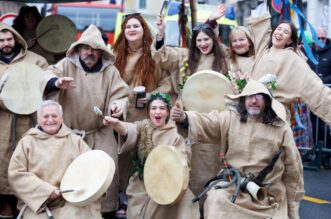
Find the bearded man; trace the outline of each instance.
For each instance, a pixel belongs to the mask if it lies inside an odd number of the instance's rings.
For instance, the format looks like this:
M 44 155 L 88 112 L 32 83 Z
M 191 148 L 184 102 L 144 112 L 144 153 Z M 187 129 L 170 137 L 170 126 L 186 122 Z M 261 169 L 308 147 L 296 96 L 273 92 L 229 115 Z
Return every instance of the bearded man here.
M 288 218 L 293 219 L 299 219 L 299 203 L 303 198 L 304 191 L 303 182 L 303 170 L 300 155 L 295 144 L 291 129 L 287 123 L 285 109 L 281 103 L 274 99 L 268 89 L 260 82 L 252 80 L 248 82 L 240 95 L 229 95 L 224 98 L 228 110 L 220 112 L 214 111 L 208 114 L 202 114 L 195 112 L 183 112 L 177 105 L 172 109 L 171 114 L 172 119 L 185 125 L 188 129 L 188 141 L 193 142 L 198 142 L 214 144 L 220 143 L 220 150 L 224 155 L 229 166 L 238 172 L 239 176 L 254 180 L 262 186 L 266 191 L 266 196 L 257 201 L 245 188 L 239 192 L 234 184 L 224 189 L 219 189 L 223 182 L 217 182 L 207 194 L 207 198 L 204 206 L 205 212 L 204 218 L 210 219 L 219 218 L 235 219 L 239 218 L 252 219 L 263 219 L 267 218 L 280 219 Z
M 26 115 L 18 115 L 6 108 L 0 97 L 0 149 L 1 147 L 0 156 L 1 163 L 0 166 L 0 216 L 8 217 L 12 216 L 15 212 L 16 199 L 8 183 L 8 178 L 7 173 L 9 161 L 13 150 L 17 143 L 24 133 L 36 123 L 34 114 Z M 46 60 L 42 57 L 28 50 L 27 44 L 19 33 L 9 26 L 4 23 L 0 22 L 0 81 L 4 81 L 5 73 L 10 66 L 14 66 L 19 63 L 28 63 L 37 65 L 43 69 L 46 69 L 48 65 Z M 20 79 L 27 83 L 29 82 L 24 76 Z
M 42 91 L 47 98 L 56 98 L 63 108 L 64 114 L 64 122 L 69 128 L 82 135 L 83 138 L 92 149 L 99 149 L 104 151 L 110 155 L 114 160 L 117 167 L 118 154 L 117 143 L 112 127 L 105 127 L 102 122 L 102 117 L 94 112 L 95 107 L 99 108 L 104 116 L 109 115 L 116 117 L 125 117 L 128 103 L 129 88 L 120 76 L 119 72 L 113 64 L 115 59 L 113 55 L 104 42 L 98 28 L 94 25 L 90 25 L 83 33 L 80 39 L 72 44 L 68 50 L 65 58 L 61 60 L 56 64 L 49 67 L 42 81 Z M 105 217 L 109 214 L 114 214 L 118 207 L 118 198 L 119 188 L 118 169 L 116 168 L 115 176 L 107 192 L 106 198 L 102 201 L 102 206 L 101 210 Z

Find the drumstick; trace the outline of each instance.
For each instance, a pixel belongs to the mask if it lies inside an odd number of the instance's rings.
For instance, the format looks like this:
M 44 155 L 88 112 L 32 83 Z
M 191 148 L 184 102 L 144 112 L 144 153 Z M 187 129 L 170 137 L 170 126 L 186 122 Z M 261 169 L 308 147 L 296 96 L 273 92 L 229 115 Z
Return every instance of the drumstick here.
M 164 0 L 160 11 L 160 16 L 162 16 L 163 9 L 164 9 L 166 5 L 169 1 L 170 0 Z
M 103 117 L 103 114 L 101 110 L 96 106 L 95 107 L 94 105 L 93 110 L 96 114 L 97 115 L 101 117 Z
M 55 29 L 59 29 L 58 25 L 56 24 L 54 24 L 50 26 L 51 27 L 47 29 L 43 32 L 31 40 L 35 40 L 41 37 L 50 31 Z
M 0 95 L 1 93 L 3 88 L 8 79 L 9 75 L 10 74 L 7 74 L 2 77 L 4 78 L 1 78 L 0 85 Z
M 71 189 L 61 190 L 60 193 L 61 193 L 64 194 L 62 193 L 76 192 L 80 192 L 83 190 L 81 188 L 77 188 L 75 189 Z
M 48 207 L 46 205 L 45 210 L 46 213 L 48 218 L 50 219 L 54 219 L 54 217 Z

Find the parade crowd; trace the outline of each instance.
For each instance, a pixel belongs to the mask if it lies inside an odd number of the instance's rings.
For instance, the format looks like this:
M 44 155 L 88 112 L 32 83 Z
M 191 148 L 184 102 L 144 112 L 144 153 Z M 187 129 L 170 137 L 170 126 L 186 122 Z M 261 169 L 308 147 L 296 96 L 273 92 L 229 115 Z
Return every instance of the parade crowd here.
M 225 46 L 219 36 L 217 20 L 225 15 L 228 6 L 222 4 L 216 6 L 206 22 L 193 27 L 188 49 L 165 46 L 165 23 L 161 15 L 156 20 L 157 35 L 153 36 L 145 20 L 139 13 L 127 14 L 123 20 L 120 34 L 111 49 L 106 45 L 101 28 L 92 24 L 87 27 L 79 39 L 72 43 L 65 54 L 53 54 L 38 44 L 35 28 L 42 19 L 36 7 L 23 6 L 12 27 L 0 22 L 0 157 L 0 218 L 75 218 L 86 219 L 97 218 L 160 219 L 237 218 L 254 219 L 299 219 L 299 207 L 304 194 L 303 165 L 290 124 L 295 115 L 291 114 L 291 105 L 297 101 L 311 111 L 327 125 L 331 124 L 331 89 L 325 85 L 317 73 L 328 71 L 328 66 L 321 70 L 309 62 L 300 48 L 297 30 L 292 22 L 283 19 L 271 30 L 271 17 L 265 1 L 253 10 L 245 25 L 234 27 L 229 36 L 229 47 Z M 83 205 L 76 205 L 65 200 L 59 185 L 67 168 L 77 157 L 92 150 L 103 150 L 116 162 L 114 176 L 105 194 Z M 151 193 L 144 165 L 154 149 L 159 147 L 174 148 L 183 161 L 179 165 L 189 168 L 189 173 L 183 180 L 188 182 L 174 201 L 165 204 L 159 203 Z M 208 112 L 199 112 L 187 109 L 183 89 L 196 74 L 211 75 L 229 85 L 232 92 L 215 101 L 224 103 L 224 109 Z M 38 65 L 42 70 L 36 86 L 42 99 L 33 113 L 26 113 L 29 101 L 20 110 L 25 113 L 14 112 L 5 97 L 6 89 L 16 90 L 16 86 L 7 88 L 11 79 L 12 67 L 18 66 L 29 73 L 14 79 L 22 81 L 17 87 L 30 83 L 31 65 Z M 213 85 L 203 97 L 191 100 L 201 107 L 207 107 L 213 92 Z M 176 172 L 172 172 L 168 178 L 155 178 L 156 185 L 165 183 L 157 180 L 171 181 Z M 326 33 L 323 29 L 316 29 L 321 39 L 327 42 Z M 330 76 L 326 72 L 322 79 L 328 84 Z M 155 187 L 161 195 L 163 188 Z M 314 53 L 323 53 L 315 47 Z M 13 101 L 19 101 L 14 92 Z M 155 170 L 160 173 L 166 170 Z

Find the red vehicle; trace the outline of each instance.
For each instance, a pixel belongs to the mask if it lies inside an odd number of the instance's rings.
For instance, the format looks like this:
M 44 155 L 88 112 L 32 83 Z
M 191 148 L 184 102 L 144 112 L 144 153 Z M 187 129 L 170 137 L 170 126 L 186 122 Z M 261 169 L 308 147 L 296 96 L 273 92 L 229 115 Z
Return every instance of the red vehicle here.
M 123 11 L 123 6 L 115 4 L 102 2 L 79 2 L 75 3 L 63 3 L 53 4 L 52 10 L 52 14 L 56 14 L 63 15 L 71 19 L 75 23 L 78 33 L 78 39 L 83 31 L 88 25 L 93 24 L 103 28 L 108 38 L 108 43 L 113 45 L 114 39 L 114 33 L 116 24 L 117 14 L 118 13 Z

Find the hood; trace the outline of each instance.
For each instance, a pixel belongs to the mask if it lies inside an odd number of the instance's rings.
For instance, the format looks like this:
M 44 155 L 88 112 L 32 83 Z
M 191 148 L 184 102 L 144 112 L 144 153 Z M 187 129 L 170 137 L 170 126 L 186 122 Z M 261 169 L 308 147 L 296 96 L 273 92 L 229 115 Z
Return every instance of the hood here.
M 40 126 L 38 125 L 34 128 L 29 129 L 26 133 L 25 136 L 32 136 L 36 138 L 43 139 L 47 139 L 52 137 L 61 138 L 65 137 L 71 134 L 71 130 L 65 125 L 63 123 L 61 127 L 58 132 L 59 133 L 53 134 L 55 135 L 50 135 L 40 130 Z
M 73 43 L 68 50 L 66 54 L 67 57 L 74 56 L 72 55 L 78 54 L 78 47 L 81 43 L 82 44 L 88 45 L 94 49 L 99 49 L 103 52 L 101 57 L 106 60 L 110 60 L 113 64 L 115 60 L 115 59 L 114 55 L 113 55 L 108 47 L 107 47 L 102 38 L 101 32 L 99 30 L 96 25 L 91 24 L 82 34 L 79 40 Z
M 285 122 L 286 122 L 286 112 L 285 107 L 281 103 L 274 99 L 270 92 L 265 85 L 258 81 L 252 80 L 251 80 L 247 82 L 247 84 L 241 93 L 237 95 L 226 95 L 225 98 L 225 105 L 230 109 L 237 111 L 236 109 L 239 103 L 240 98 L 243 97 L 261 93 L 268 95 L 271 99 L 271 107 L 273 111 L 274 111 L 278 118 Z
M 17 44 L 21 45 L 25 52 L 27 51 L 28 47 L 27 43 L 26 42 L 23 38 L 15 29 L 8 25 L 2 22 L 0 22 L 0 31 L 6 29 L 10 30 L 14 35 L 16 39 L 16 44 Z

